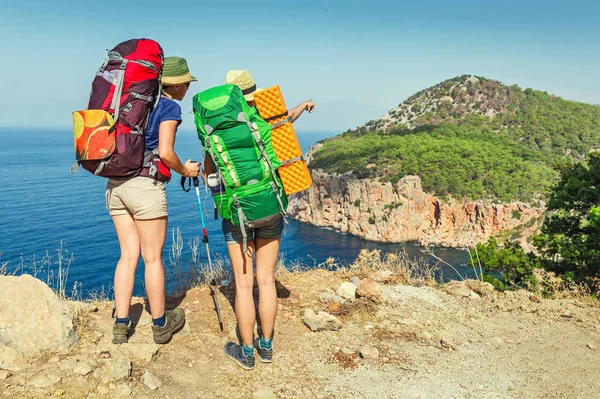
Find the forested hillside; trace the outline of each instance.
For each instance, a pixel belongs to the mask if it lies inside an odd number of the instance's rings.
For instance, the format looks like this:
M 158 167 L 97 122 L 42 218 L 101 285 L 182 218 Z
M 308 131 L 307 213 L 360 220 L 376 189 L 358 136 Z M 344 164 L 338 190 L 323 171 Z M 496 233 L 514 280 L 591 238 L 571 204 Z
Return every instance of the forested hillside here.
M 441 197 L 452 196 L 456 198 L 488 199 L 504 201 L 518 200 L 530 202 L 545 197 L 547 190 L 558 176 L 552 167 L 567 158 L 580 160 L 600 142 L 600 107 L 566 100 L 532 89 L 523 90 L 516 85 L 508 87 L 496 81 L 466 75 L 446 81 L 414 95 L 379 119 L 325 141 L 320 149 L 314 153 L 310 167 L 336 173 L 352 172 L 363 178 L 373 178 L 394 182 L 407 175 L 421 176 L 424 190 Z

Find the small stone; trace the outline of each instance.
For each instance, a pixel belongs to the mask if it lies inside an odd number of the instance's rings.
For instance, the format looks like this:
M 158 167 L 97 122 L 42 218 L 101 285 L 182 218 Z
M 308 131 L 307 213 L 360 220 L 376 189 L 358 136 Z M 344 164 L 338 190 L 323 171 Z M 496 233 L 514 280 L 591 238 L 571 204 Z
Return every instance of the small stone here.
M 84 376 L 92 372 L 92 369 L 87 363 L 83 362 L 78 362 L 73 369 L 73 372 L 77 374 L 84 375 Z
M 492 342 L 497 344 L 501 344 L 505 343 L 504 339 L 500 337 L 496 336 L 492 338 Z
M 370 346 L 366 345 L 360 348 L 360 356 L 364 359 L 377 359 L 379 356 L 379 352 L 377 348 Z
M 152 319 L 151 315 L 147 312 L 146 311 L 142 311 L 139 319 L 136 325 L 137 326 L 144 326 L 149 325 L 152 323 Z
M 55 363 L 56 363 L 61 360 L 60 359 L 58 356 L 55 356 L 53 357 L 48 360 L 48 363 L 52 364 Z
M 427 331 L 423 331 L 421 334 L 422 339 L 427 340 L 432 340 L 433 338 L 433 334 Z
M 115 384 L 111 383 L 109 383 L 108 388 L 111 390 L 115 390 L 116 387 Z
M 478 300 L 481 299 L 481 296 L 473 291 L 470 291 L 469 298 L 472 299 Z
M 340 286 L 336 292 L 336 294 L 347 300 L 354 300 L 356 295 L 356 286 L 350 282 L 343 282 Z
M 107 363 L 104 367 L 96 369 L 94 376 L 101 379 L 105 383 L 116 381 L 129 377 L 131 373 L 131 362 L 127 356 L 122 355 L 113 359 Z
M 101 396 L 105 396 L 109 393 L 109 389 L 105 386 L 103 385 L 99 385 L 97 389 L 97 391 Z
M 329 314 L 325 312 L 320 312 L 316 315 L 312 309 L 307 308 L 304 313 L 303 322 L 313 331 L 333 330 L 336 331 L 341 329 L 343 325 L 340 320 L 336 317 Z
M 151 390 L 155 390 L 161 387 L 162 383 L 158 377 L 157 377 L 149 371 L 145 371 L 143 377 L 143 383 Z
M 193 365 L 190 361 L 188 364 L 189 369 L 190 368 L 194 367 L 193 366 Z
M 10 372 L 7 370 L 0 370 L 0 380 L 5 380 L 10 376 Z
M 440 341 L 440 343 L 442 347 L 443 348 L 455 350 L 457 349 L 458 345 L 455 341 L 451 339 L 446 337 L 442 337 Z
M 71 370 L 73 370 L 77 363 L 76 359 L 70 358 L 72 359 L 69 359 L 63 360 L 57 363 L 58 368 L 62 371 Z
M 319 297 L 321 301 L 327 303 L 331 302 L 333 297 L 336 294 L 329 292 L 322 292 Z
M 159 348 L 158 344 L 139 344 L 128 343 L 120 345 L 120 348 L 123 349 L 128 356 L 136 358 L 145 362 L 150 362 L 155 354 L 158 352 Z
M 28 384 L 37 388 L 47 388 L 61 381 L 61 377 L 55 375 L 41 374 L 36 377 L 30 381 L 29 380 Z
M 185 323 L 184 325 L 178 333 L 178 336 L 183 337 L 191 336 L 192 335 L 192 331 L 190 327 L 189 323 Z
M 386 270 L 380 270 L 376 272 L 375 272 L 372 277 L 375 281 L 379 282 L 384 283 L 391 281 L 393 278 L 394 274 L 392 271 Z
M 335 313 L 339 311 L 340 307 L 340 305 L 334 302 L 329 302 L 327 306 L 327 311 L 330 313 Z
M 111 358 L 111 353 L 108 351 L 101 351 L 99 355 L 99 358 L 106 359 Z
M 445 284 L 443 288 L 446 292 L 454 296 L 461 297 L 470 297 L 472 290 L 466 287 L 465 286 L 464 282 L 452 281 L 452 282 Z
M 351 283 L 355 285 L 356 288 L 359 288 L 360 284 L 360 280 L 357 276 L 353 276 L 350 280 Z
M 63 396 L 66 392 L 64 389 L 57 389 L 53 394 L 54 397 L 59 398 Z
M 541 303 L 541 300 L 536 296 L 532 294 L 532 295 L 529 296 L 529 298 L 532 302 L 537 303 Z
M 270 389 L 262 389 L 264 390 L 257 391 L 252 393 L 252 399 L 275 399 L 277 398 L 274 392 Z
M 596 350 L 596 348 L 594 344 L 592 343 L 587 343 L 586 347 L 587 345 L 587 349 L 588 348 L 591 350 Z
M 382 295 L 380 290 L 377 284 L 373 279 L 369 278 L 365 278 L 360 281 L 360 285 L 357 290 L 356 295 L 367 298 L 372 301 L 376 303 L 380 303 Z
M 406 319 L 398 319 L 397 322 L 399 324 L 409 326 L 414 326 L 418 324 L 419 324 L 417 320 L 405 318 Z
M 132 389 L 130 385 L 128 384 L 120 384 L 116 389 L 114 393 L 115 397 L 126 397 L 131 395 L 132 393 Z
M 352 349 L 347 347 L 345 347 L 341 349 L 342 353 L 343 353 L 347 355 L 354 355 L 355 353 L 356 352 Z

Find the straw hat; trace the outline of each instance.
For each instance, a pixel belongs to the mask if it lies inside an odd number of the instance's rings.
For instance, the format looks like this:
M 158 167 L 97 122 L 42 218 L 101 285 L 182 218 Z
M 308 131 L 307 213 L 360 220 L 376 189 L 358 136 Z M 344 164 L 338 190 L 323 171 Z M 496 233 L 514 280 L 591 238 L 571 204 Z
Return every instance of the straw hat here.
M 195 77 L 191 75 L 186 60 L 181 57 L 170 56 L 164 58 L 161 83 L 166 86 L 171 86 L 184 84 L 198 80 Z
M 256 85 L 250 74 L 248 70 L 230 70 L 226 76 L 226 84 L 233 84 L 237 86 L 241 89 L 245 99 L 248 101 L 254 101 L 254 94 L 263 89 L 257 89 Z

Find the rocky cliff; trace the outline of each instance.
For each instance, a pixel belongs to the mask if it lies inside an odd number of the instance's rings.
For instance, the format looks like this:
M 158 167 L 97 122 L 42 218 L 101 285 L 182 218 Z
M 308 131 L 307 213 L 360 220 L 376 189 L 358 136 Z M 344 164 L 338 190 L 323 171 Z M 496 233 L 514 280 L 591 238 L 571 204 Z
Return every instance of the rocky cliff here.
M 453 247 L 469 247 L 503 231 L 518 228 L 533 231 L 537 228 L 537 222 L 543 210 L 521 202 L 493 204 L 476 201 L 441 200 L 423 191 L 420 178 L 416 176 L 407 176 L 394 183 L 382 183 L 375 179 L 359 179 L 351 174 L 330 174 L 317 170 L 312 170 L 313 186 L 308 190 L 293 197 L 290 201 L 288 213 L 297 220 L 323 227 L 329 227 L 341 232 L 348 233 L 373 241 L 394 242 L 414 241 L 424 245 L 430 244 Z M 523 243 L 527 247 L 526 237 Z

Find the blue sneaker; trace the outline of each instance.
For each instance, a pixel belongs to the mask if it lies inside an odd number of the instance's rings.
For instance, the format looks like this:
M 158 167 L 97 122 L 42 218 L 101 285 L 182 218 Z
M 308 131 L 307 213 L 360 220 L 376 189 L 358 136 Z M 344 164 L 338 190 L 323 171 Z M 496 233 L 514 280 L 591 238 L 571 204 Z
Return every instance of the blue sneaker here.
M 243 349 L 242 345 L 237 344 L 233 342 L 229 342 L 225 345 L 224 350 L 226 355 L 244 369 L 249 370 L 253 369 L 255 365 L 255 360 L 254 353 L 249 356 L 244 356 Z
M 258 353 L 258 357 L 261 362 L 266 363 L 271 363 L 272 361 L 273 350 L 272 347 L 268 349 L 263 348 L 260 343 L 261 339 L 260 338 L 256 338 L 254 342 L 254 346 Z

